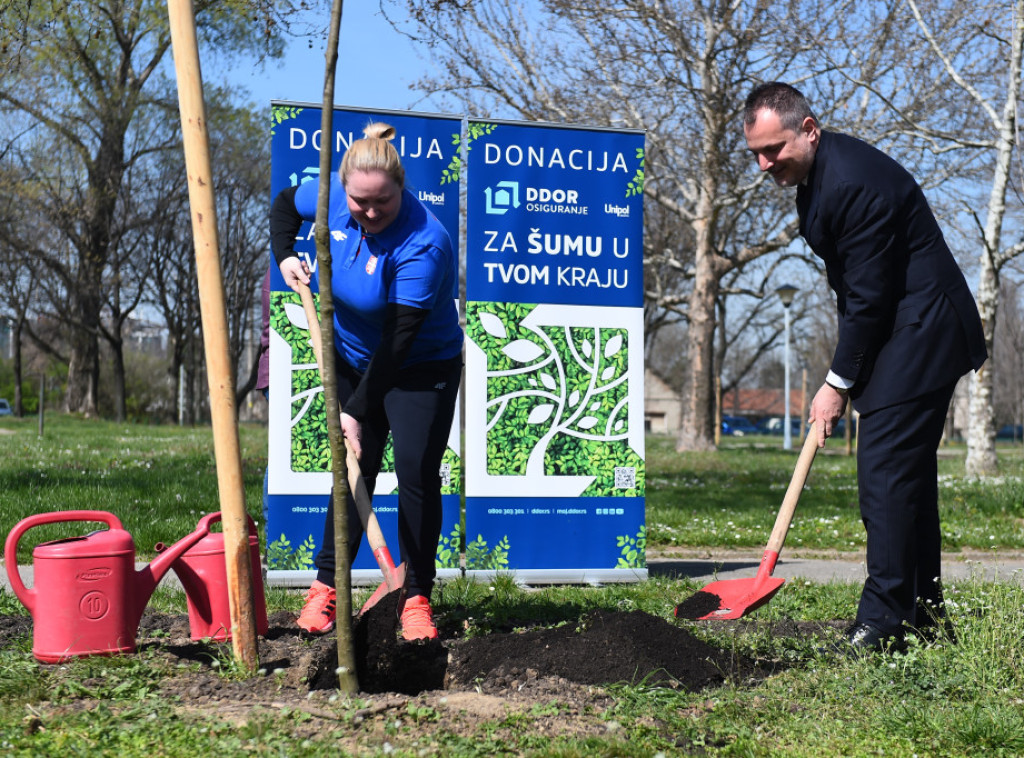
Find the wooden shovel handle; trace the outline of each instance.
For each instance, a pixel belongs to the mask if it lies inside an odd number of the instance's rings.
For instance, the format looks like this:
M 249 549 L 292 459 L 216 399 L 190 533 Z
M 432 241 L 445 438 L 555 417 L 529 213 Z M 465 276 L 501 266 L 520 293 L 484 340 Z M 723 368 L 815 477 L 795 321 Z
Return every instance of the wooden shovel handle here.
M 350 489 L 356 504 L 357 510 L 365 528 L 368 542 L 375 554 L 382 548 L 388 547 L 372 507 L 372 502 L 362 474 L 357 457 L 349 442 L 345 439 L 348 478 Z M 300 297 L 309 327 L 310 337 L 322 381 L 326 381 L 324 370 L 322 334 L 318 315 L 310 288 L 300 282 L 298 285 Z
M 766 550 L 777 554 L 782 550 L 800 495 L 805 485 L 808 474 L 818 449 L 817 438 L 813 424 L 809 427 L 792 477 L 767 545 Z
M 314 303 L 310 287 L 299 282 L 298 285 L 300 298 L 307 320 L 312 344 L 319 371 L 323 381 L 324 371 L 322 345 L 322 339 L 318 313 Z

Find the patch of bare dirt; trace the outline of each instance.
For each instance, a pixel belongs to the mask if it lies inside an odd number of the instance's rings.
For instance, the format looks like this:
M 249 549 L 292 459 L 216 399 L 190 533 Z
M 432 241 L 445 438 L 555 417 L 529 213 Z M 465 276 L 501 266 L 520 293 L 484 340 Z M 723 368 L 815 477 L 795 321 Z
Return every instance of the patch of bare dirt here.
M 361 730 L 379 731 L 389 719 L 402 718 L 412 706 L 426 706 L 444 715 L 444 728 L 471 734 L 480 726 L 516 714 L 532 714 L 540 734 L 586 736 L 606 733 L 608 726 L 601 716 L 613 703 L 604 685 L 621 682 L 655 684 L 694 691 L 717 687 L 728 679 L 744 684 L 758 682 L 773 672 L 764 665 L 704 642 L 687 629 L 642 612 L 595 611 L 562 626 L 465 638 L 447 636 L 435 641 L 403 642 L 397 635 L 397 598 L 389 597 L 353 624 L 355 651 L 361 689 L 358 712 L 346 712 L 344 723 L 361 725 Z M 162 695 L 188 711 L 216 712 L 225 719 L 246 720 L 262 709 L 291 709 L 308 713 L 322 724 L 342 721 L 332 701 L 336 694 L 337 642 L 334 634 L 311 638 L 300 633 L 290 612 L 282 611 L 270 615 L 268 633 L 259 640 L 260 675 L 239 680 L 217 669 L 231 660 L 232 644 L 190 640 L 187 615 L 144 614 L 137 637 L 139 650 L 171 664 L 198 662 L 161 683 Z M 18 637 L 31 636 L 31 618 L 0 615 L 0 648 Z M 810 631 L 792 623 L 782 634 L 805 634 Z M 746 621 L 724 626 L 742 631 Z

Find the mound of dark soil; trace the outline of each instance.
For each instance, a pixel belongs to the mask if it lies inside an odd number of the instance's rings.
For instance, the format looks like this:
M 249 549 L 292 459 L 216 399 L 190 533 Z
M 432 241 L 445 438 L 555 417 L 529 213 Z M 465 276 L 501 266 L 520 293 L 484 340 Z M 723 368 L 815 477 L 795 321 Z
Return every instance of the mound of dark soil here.
M 578 624 L 518 633 L 493 634 L 463 640 L 403 642 L 397 636 L 397 597 L 389 597 L 354 622 L 354 649 L 360 688 L 367 693 L 395 692 L 412 695 L 438 689 L 499 691 L 541 678 L 554 677 L 589 686 L 619 682 L 657 684 L 668 683 L 691 691 L 722 683 L 728 676 L 744 677 L 755 672 L 754 662 L 710 646 L 683 629 L 643 612 L 598 611 L 584 617 Z M 336 688 L 337 646 L 323 649 L 321 658 L 313 661 L 308 681 L 312 689 Z
M 754 662 L 713 647 L 696 638 L 687 630 L 640 611 L 620 612 L 601 610 L 585 616 L 577 626 L 568 625 L 516 634 L 499 634 L 465 640 L 453 648 L 448 669 L 448 687 L 469 688 L 479 681 L 500 680 L 508 682 L 546 676 L 556 676 L 581 684 L 633 683 L 659 684 L 670 683 L 692 691 L 721 683 L 730 675 L 744 676 L 755 671 Z
M 706 615 L 717 611 L 722 605 L 722 598 L 716 594 L 702 590 L 697 592 L 677 605 L 675 611 L 675 617 L 682 619 L 699 619 Z
M 387 595 L 364 614 L 357 616 L 353 622 L 353 652 L 361 691 L 369 693 L 394 692 L 411 695 L 443 688 L 448 652 L 440 640 L 402 641 L 398 637 L 400 590 Z M 336 671 L 338 664 L 336 636 L 330 635 L 331 645 L 323 651 L 321 657 L 313 659 L 308 676 L 310 689 L 332 689 L 337 687 Z

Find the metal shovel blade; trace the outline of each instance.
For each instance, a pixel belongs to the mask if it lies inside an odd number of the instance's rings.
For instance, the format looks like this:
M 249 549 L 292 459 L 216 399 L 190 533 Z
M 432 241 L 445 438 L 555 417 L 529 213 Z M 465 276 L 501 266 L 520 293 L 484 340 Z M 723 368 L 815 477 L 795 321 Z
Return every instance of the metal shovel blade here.
M 772 599 L 786 581 L 782 578 L 769 576 L 762 578 L 748 578 L 716 581 L 703 588 L 700 592 L 719 597 L 719 609 L 698 617 L 698 620 L 728 620 L 741 618 L 759 608 Z
M 363 614 L 376 605 L 386 596 L 397 589 L 404 588 L 406 576 L 406 565 L 403 563 L 396 567 L 392 566 L 389 571 L 385 572 L 385 579 L 364 603 L 359 612 Z
M 795 509 L 817 450 L 817 437 L 812 424 L 808 431 L 792 477 L 756 575 L 752 578 L 715 581 L 706 586 L 699 592 L 676 607 L 675 617 L 702 620 L 724 620 L 737 619 L 757 609 L 768 602 L 782 586 L 785 580 L 772 575 L 791 523 Z M 714 606 L 717 599 L 717 608 L 708 612 L 708 608 Z

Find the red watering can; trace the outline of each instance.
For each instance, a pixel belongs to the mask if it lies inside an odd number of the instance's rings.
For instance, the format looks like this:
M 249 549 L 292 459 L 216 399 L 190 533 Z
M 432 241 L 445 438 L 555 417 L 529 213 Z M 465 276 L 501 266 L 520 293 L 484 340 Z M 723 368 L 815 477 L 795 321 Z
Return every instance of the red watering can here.
M 210 525 L 221 520 L 222 514 L 218 512 L 202 517 L 198 527 L 206 532 L 205 536 L 183 553 L 172 565 L 186 593 L 191 637 L 194 641 L 209 638 L 219 642 L 231 639 L 231 623 L 227 574 L 223 532 L 210 532 Z M 268 624 L 256 526 L 252 519 L 248 517 L 248 528 L 254 610 L 257 635 L 267 635 Z M 162 554 L 167 548 L 159 543 L 155 549 Z
M 58 663 L 74 657 L 134 652 L 136 645 L 136 635 L 143 611 L 160 580 L 176 559 L 209 532 L 209 525 L 201 522 L 197 530 L 176 543 L 139 571 L 135 570 L 135 548 L 131 535 L 123 529 L 117 517 L 108 512 L 84 510 L 36 514 L 20 521 L 9 534 L 5 543 L 4 557 L 11 588 L 33 617 L 33 654 L 42 663 Z M 38 544 L 33 551 L 33 589 L 26 589 L 18 570 L 17 543 L 26 530 L 39 525 L 71 521 L 102 522 L 110 528 L 83 536 Z

